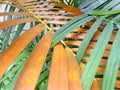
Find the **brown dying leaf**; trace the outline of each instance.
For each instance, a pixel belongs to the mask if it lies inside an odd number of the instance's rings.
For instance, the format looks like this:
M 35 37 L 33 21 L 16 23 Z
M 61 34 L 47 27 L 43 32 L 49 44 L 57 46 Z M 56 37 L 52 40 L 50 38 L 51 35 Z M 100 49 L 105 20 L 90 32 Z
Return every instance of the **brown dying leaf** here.
M 82 90 L 82 85 L 80 79 L 80 68 L 77 62 L 73 53 L 71 52 L 73 51 L 69 51 L 71 50 L 67 47 L 64 49 L 66 50 L 66 54 L 68 61 L 68 69 L 69 83 L 69 90 Z
M 9 27 L 19 24 L 25 23 L 28 22 L 32 22 L 37 21 L 37 19 L 31 18 L 21 18 L 23 19 L 18 19 L 10 20 L 2 22 L 0 22 L 0 29 L 2 29 L 2 30 Z
M 72 6 L 67 5 L 63 3 L 55 2 L 51 2 L 51 4 L 53 4 L 55 6 L 60 7 L 64 10 L 69 12 L 75 15 L 79 15 L 83 14 L 83 12 L 76 8 Z
M 15 90 L 34 90 L 37 83 L 37 81 L 41 72 L 43 66 L 47 55 L 51 45 L 52 39 L 52 31 L 48 31 L 50 32 L 46 32 L 48 33 L 44 36 L 42 38 L 38 43 L 37 45 L 32 52 L 25 65 L 23 68 L 22 73 L 21 71 L 20 77 L 19 77 L 14 89 Z
M 3 52 L 0 56 L 0 79 L 6 71 L 7 69 L 13 62 L 16 58 L 24 49 L 39 33 L 44 29 L 45 25 L 41 24 L 43 25 L 38 25 L 32 28 L 25 32 L 20 36 L 12 43 L 11 43 L 10 47 L 9 45 L 5 51 L 3 51 Z
M 90 90 L 101 90 L 101 87 L 99 82 L 95 79 L 94 79 Z
M 61 43 L 57 44 L 54 48 L 54 50 L 52 58 L 52 64 L 51 65 L 49 78 L 48 83 L 48 90 L 68 90 L 68 80 L 67 65 L 67 60 L 64 47 L 63 47 Z
M 5 13 L 0 13 L 0 16 L 8 16 L 13 15 L 26 16 L 32 16 L 28 13 L 24 12 L 3 12 Z

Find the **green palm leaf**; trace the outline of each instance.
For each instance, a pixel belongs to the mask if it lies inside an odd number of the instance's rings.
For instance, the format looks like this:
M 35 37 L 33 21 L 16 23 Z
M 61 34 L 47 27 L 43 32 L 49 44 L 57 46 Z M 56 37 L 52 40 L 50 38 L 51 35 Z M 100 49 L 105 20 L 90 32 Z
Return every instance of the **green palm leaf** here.
M 116 36 L 115 40 L 112 46 L 112 48 L 110 52 L 110 54 L 108 58 L 108 60 L 105 71 L 103 82 L 102 87 L 103 85 L 102 90 L 113 90 L 115 86 L 115 82 L 117 78 L 117 75 L 120 63 L 120 59 L 119 55 L 120 49 L 119 48 L 120 38 L 119 40 L 120 36 L 119 33 L 120 35 L 120 30 L 118 30 L 118 32 Z

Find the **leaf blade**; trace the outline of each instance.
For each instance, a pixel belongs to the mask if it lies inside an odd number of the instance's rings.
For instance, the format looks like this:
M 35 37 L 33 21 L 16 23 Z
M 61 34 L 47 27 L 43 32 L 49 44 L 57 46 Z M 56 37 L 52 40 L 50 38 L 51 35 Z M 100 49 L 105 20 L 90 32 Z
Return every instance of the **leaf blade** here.
M 87 47 L 87 46 L 89 43 L 94 34 L 97 30 L 97 29 L 101 23 L 101 20 L 97 20 L 92 26 L 88 32 L 80 46 L 79 45 L 78 51 L 76 55 L 77 60 L 80 64 L 81 58 L 82 58 L 85 51 Z
M 103 32 L 94 49 L 93 48 L 93 53 L 92 53 L 88 62 L 82 75 L 81 79 L 83 86 L 83 87 L 85 90 L 89 90 L 91 86 L 93 80 L 96 73 L 96 71 L 98 67 L 103 54 L 106 46 L 108 42 L 112 32 L 113 28 L 113 24 L 112 23 L 108 23 L 104 30 L 103 31 Z M 109 28 L 109 32 L 108 30 Z
M 52 40 L 52 33 L 50 30 L 46 35 L 42 37 L 42 38 L 38 43 L 37 45 L 32 52 L 25 65 L 23 68 L 19 78 L 18 79 L 16 85 L 15 84 L 14 90 L 34 90 L 37 83 L 37 81 L 41 72 L 44 62 L 50 48 Z M 33 61 L 34 59 L 34 63 Z M 19 88 L 20 87 L 22 88 Z
M 18 19 L 10 20 L 2 22 L 0 22 L 0 29 L 3 30 L 4 29 L 15 25 L 24 23 L 37 21 L 37 19 L 31 18 L 21 18 L 23 19 Z
M 73 53 L 73 51 L 72 53 L 68 47 L 65 48 L 68 64 L 68 75 L 69 79 L 68 77 L 69 81 L 69 90 L 82 90 L 82 85 L 80 79 L 80 68 L 77 62 Z
M 119 29 L 116 36 L 115 40 L 112 46 L 112 48 L 110 52 L 110 54 L 108 58 L 107 64 L 105 69 L 104 78 L 103 76 L 102 90 L 113 90 L 115 86 L 115 82 L 117 78 L 117 74 L 119 69 L 120 60 L 118 59 L 120 59 L 119 55 L 120 57 L 119 52 L 120 54 L 120 50 L 119 47 L 120 49 L 119 43 L 120 45 L 120 38 L 119 40 L 120 36 L 120 29 Z
M 51 3 L 55 6 L 60 7 L 64 10 L 74 14 L 76 15 L 80 15 L 84 13 L 83 12 L 76 8 L 72 6 L 64 4 L 65 3 L 52 2 Z
M 52 89 L 57 90 L 68 90 L 68 81 L 67 66 L 67 59 L 65 53 L 65 51 L 61 43 L 60 43 L 55 46 L 52 58 L 52 62 L 51 66 L 49 79 L 48 84 L 48 90 L 54 90 Z
M 53 41 L 52 46 L 53 46 L 61 40 L 67 35 L 75 29 L 89 21 L 93 19 L 93 18 L 94 17 L 90 16 L 86 17 L 86 16 L 87 15 L 84 15 L 77 17 L 70 21 L 62 27 L 62 28 L 55 32 L 54 36 L 53 37 Z M 80 19 L 84 17 L 85 17 L 87 18 L 82 19 L 82 20 Z
M 43 25 L 38 25 L 30 29 L 17 38 L 13 43 L 9 46 L 8 47 L 0 56 L 0 70 L 1 68 L 0 73 L 0 78 L 1 78 L 7 69 L 16 58 L 21 52 L 34 38 L 44 29 L 44 25 L 42 24 Z M 14 50 L 15 53 L 13 53 Z M 28 36 L 29 34 L 29 38 Z

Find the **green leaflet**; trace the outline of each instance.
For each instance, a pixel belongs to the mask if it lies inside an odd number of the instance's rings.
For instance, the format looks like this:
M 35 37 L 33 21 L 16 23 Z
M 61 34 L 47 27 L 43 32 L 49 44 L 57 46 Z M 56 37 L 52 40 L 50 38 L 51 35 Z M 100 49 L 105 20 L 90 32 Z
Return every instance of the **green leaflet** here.
M 48 77 L 49 73 L 49 71 L 48 70 L 44 70 L 43 74 L 42 72 L 39 78 L 38 83 L 42 82 L 43 81 Z
M 68 23 L 64 25 L 58 30 L 54 33 L 53 39 L 56 37 L 66 29 L 70 27 L 68 26 L 70 26 L 79 20 L 84 18 L 88 16 L 86 15 L 81 15 L 77 17 L 76 17 L 73 19 L 67 22 Z
M 14 62 L 8 69 L 6 73 L 3 77 L 3 78 L 0 79 L 0 85 L 2 85 L 2 82 L 5 87 L 2 89 L 5 90 L 13 90 L 15 84 L 17 80 L 21 70 L 23 67 L 26 61 L 26 57 L 27 59 L 30 53 L 30 50 L 29 49 L 31 48 L 27 47 L 17 58 Z M 1 89 L 3 86 L 1 86 L 0 89 L 1 90 Z M 7 84 L 4 83 L 7 81 Z
M 39 90 L 47 90 L 48 81 L 45 81 L 44 86 L 43 84 Z
M 95 32 L 97 31 L 97 29 L 101 23 L 101 20 L 98 19 L 91 27 L 87 34 L 82 42 L 82 43 L 79 47 L 78 51 L 76 55 L 76 58 L 77 60 L 79 64 L 81 60 L 88 45 Z
M 19 68 L 16 74 L 10 83 L 11 84 L 7 84 L 9 85 L 4 89 L 7 90 L 13 90 L 15 84 L 19 76 L 22 69 L 21 66 L 22 68 L 24 64 L 22 64 L 22 65 L 17 68 Z
M 81 77 L 81 80 L 83 85 L 83 89 L 86 90 L 90 90 L 92 83 L 92 82 L 94 78 L 98 67 L 100 62 L 105 50 L 106 46 L 107 45 L 113 29 L 113 24 L 112 23 L 108 23 L 106 27 L 104 29 L 98 41 L 97 42 L 97 43 L 93 50 L 92 54 L 91 54 L 87 64 L 85 68 Z
M 71 20 L 61 28 L 55 32 L 53 36 L 53 40 L 52 47 L 65 37 L 67 35 L 71 32 L 78 27 L 79 27 L 89 21 L 93 19 L 95 17 L 92 16 L 82 15 L 80 16 L 79 16 Z M 86 16 L 87 16 L 87 17 L 86 18 Z
M 108 10 L 110 11 L 102 10 L 98 10 L 100 11 L 96 10 L 92 12 L 92 15 L 96 15 L 94 16 L 101 15 L 108 15 L 119 14 L 120 12 L 120 10 Z
M 112 48 L 110 52 L 109 59 L 108 57 L 107 65 L 105 71 L 104 78 L 103 76 L 102 90 L 114 90 L 117 77 L 118 69 L 119 69 L 120 59 L 120 29 L 119 29 L 116 36 L 114 43 L 113 42 Z

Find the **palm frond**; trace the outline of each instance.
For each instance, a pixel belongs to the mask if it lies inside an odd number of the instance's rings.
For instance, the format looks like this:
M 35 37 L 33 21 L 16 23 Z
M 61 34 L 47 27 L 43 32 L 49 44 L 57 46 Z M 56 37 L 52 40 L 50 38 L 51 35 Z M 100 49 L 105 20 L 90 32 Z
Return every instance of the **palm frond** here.
M 71 90 L 74 88 L 79 87 L 79 89 L 88 90 L 95 90 L 96 88 L 99 90 L 102 88 L 102 90 L 110 90 L 120 88 L 120 82 L 119 78 L 120 76 L 119 71 L 120 73 L 119 66 L 119 28 L 120 22 L 119 15 L 119 0 L 97 0 L 99 1 L 93 0 L 90 1 L 86 0 L 82 0 L 78 3 L 77 0 L 61 0 L 59 1 L 69 4 L 65 6 L 63 3 L 59 3 L 55 2 L 49 3 L 50 0 L 48 0 L 44 4 L 44 0 L 38 1 L 30 0 L 26 1 L 20 0 L 18 1 L 10 0 L 10 2 L 4 2 L 13 7 L 10 13 L 1 13 L 1 16 L 7 16 L 12 15 L 4 19 L 7 21 L 0 24 L 4 24 L 8 21 L 7 25 L 0 26 L 3 29 L 12 26 L 12 27 L 1 31 L 1 42 L 2 48 L 0 58 L 2 63 L 3 56 L 5 60 L 10 60 L 7 66 L 1 76 L 15 59 L 23 50 L 30 42 L 32 49 L 40 41 L 43 46 L 38 48 L 43 48 L 40 55 L 42 55 L 42 51 L 45 55 L 44 50 L 46 47 L 46 42 L 44 40 L 40 40 L 46 34 L 49 30 L 53 32 L 53 42 L 49 44 L 49 49 L 52 43 L 51 49 L 49 51 L 48 56 L 45 56 L 46 60 L 42 64 L 41 68 L 37 73 L 36 82 L 39 77 L 38 83 L 34 83 L 33 90 L 37 84 L 36 89 L 46 90 L 48 84 L 48 89 L 52 90 L 56 88 L 56 89 L 64 87 L 67 90 L 70 88 Z M 21 20 L 20 23 L 26 23 L 27 19 L 35 20 L 30 23 L 31 27 L 37 25 L 38 23 L 45 24 L 45 28 L 43 32 L 44 26 L 38 27 L 41 31 L 38 32 L 37 29 L 31 32 L 31 34 L 36 31 L 36 34 L 29 40 L 27 42 L 24 46 L 20 46 L 14 43 L 18 41 L 20 45 L 23 45 L 19 42 L 24 40 L 18 40 L 24 33 L 22 34 L 25 24 L 22 25 L 18 24 L 19 29 L 13 34 L 10 33 L 15 29 L 14 25 L 18 22 L 14 20 Z M 77 6 L 79 3 L 79 7 L 82 11 L 81 11 L 73 7 L 68 5 L 73 5 Z M 13 55 L 12 51 L 18 50 L 18 48 L 21 48 L 18 53 Z M 25 36 L 26 39 L 31 38 L 28 35 L 29 30 L 27 30 Z M 15 81 L 13 87 L 14 87 L 17 78 L 20 73 L 15 74 Z M 31 53 L 29 59 L 33 58 L 35 55 Z M 31 67 L 28 60 L 26 64 L 33 69 L 34 67 Z M 8 58 L 9 55 L 16 56 L 13 58 Z M 73 72 L 73 68 L 76 68 L 75 72 L 76 74 L 69 72 Z M 21 73 L 21 75 L 30 70 L 24 69 L 22 69 L 27 71 Z M 9 69 L 8 71 L 3 78 L 9 73 Z M 48 36 L 47 40 L 52 40 Z M 1 83 L 3 83 L 5 79 L 2 79 Z M 17 7 L 19 10 L 15 13 Z M 0 67 L 1 68 L 5 65 L 3 64 Z M 50 77 L 48 75 L 50 69 Z M 38 72 L 41 72 L 40 77 L 39 75 Z M 40 50 L 33 50 L 35 52 Z M 10 70 L 14 68 L 11 66 Z M 84 11 L 85 15 L 81 12 Z M 16 13 L 19 11 L 21 11 L 20 13 Z M 12 39 L 9 41 L 9 37 Z M 23 62 L 21 65 L 24 66 Z M 22 35 L 18 37 L 21 33 Z M 69 77 L 71 75 L 72 79 Z M 4 44 L 7 42 L 7 45 Z M 54 51 L 51 50 L 54 48 Z M 32 85 L 29 87 L 28 88 L 32 87 Z M 9 22 L 13 22 L 12 24 Z M 36 39 L 32 39 L 36 37 Z M 4 52 L 6 52 L 5 54 L 4 56 Z M 17 82 L 17 86 L 19 86 L 18 84 Z M 40 66 L 35 67 L 37 68 Z M 20 18 L 17 17 L 20 16 Z M 73 80 L 76 79 L 76 81 Z M 53 51 L 53 56 L 52 54 Z M 24 79 L 20 80 L 21 81 Z

